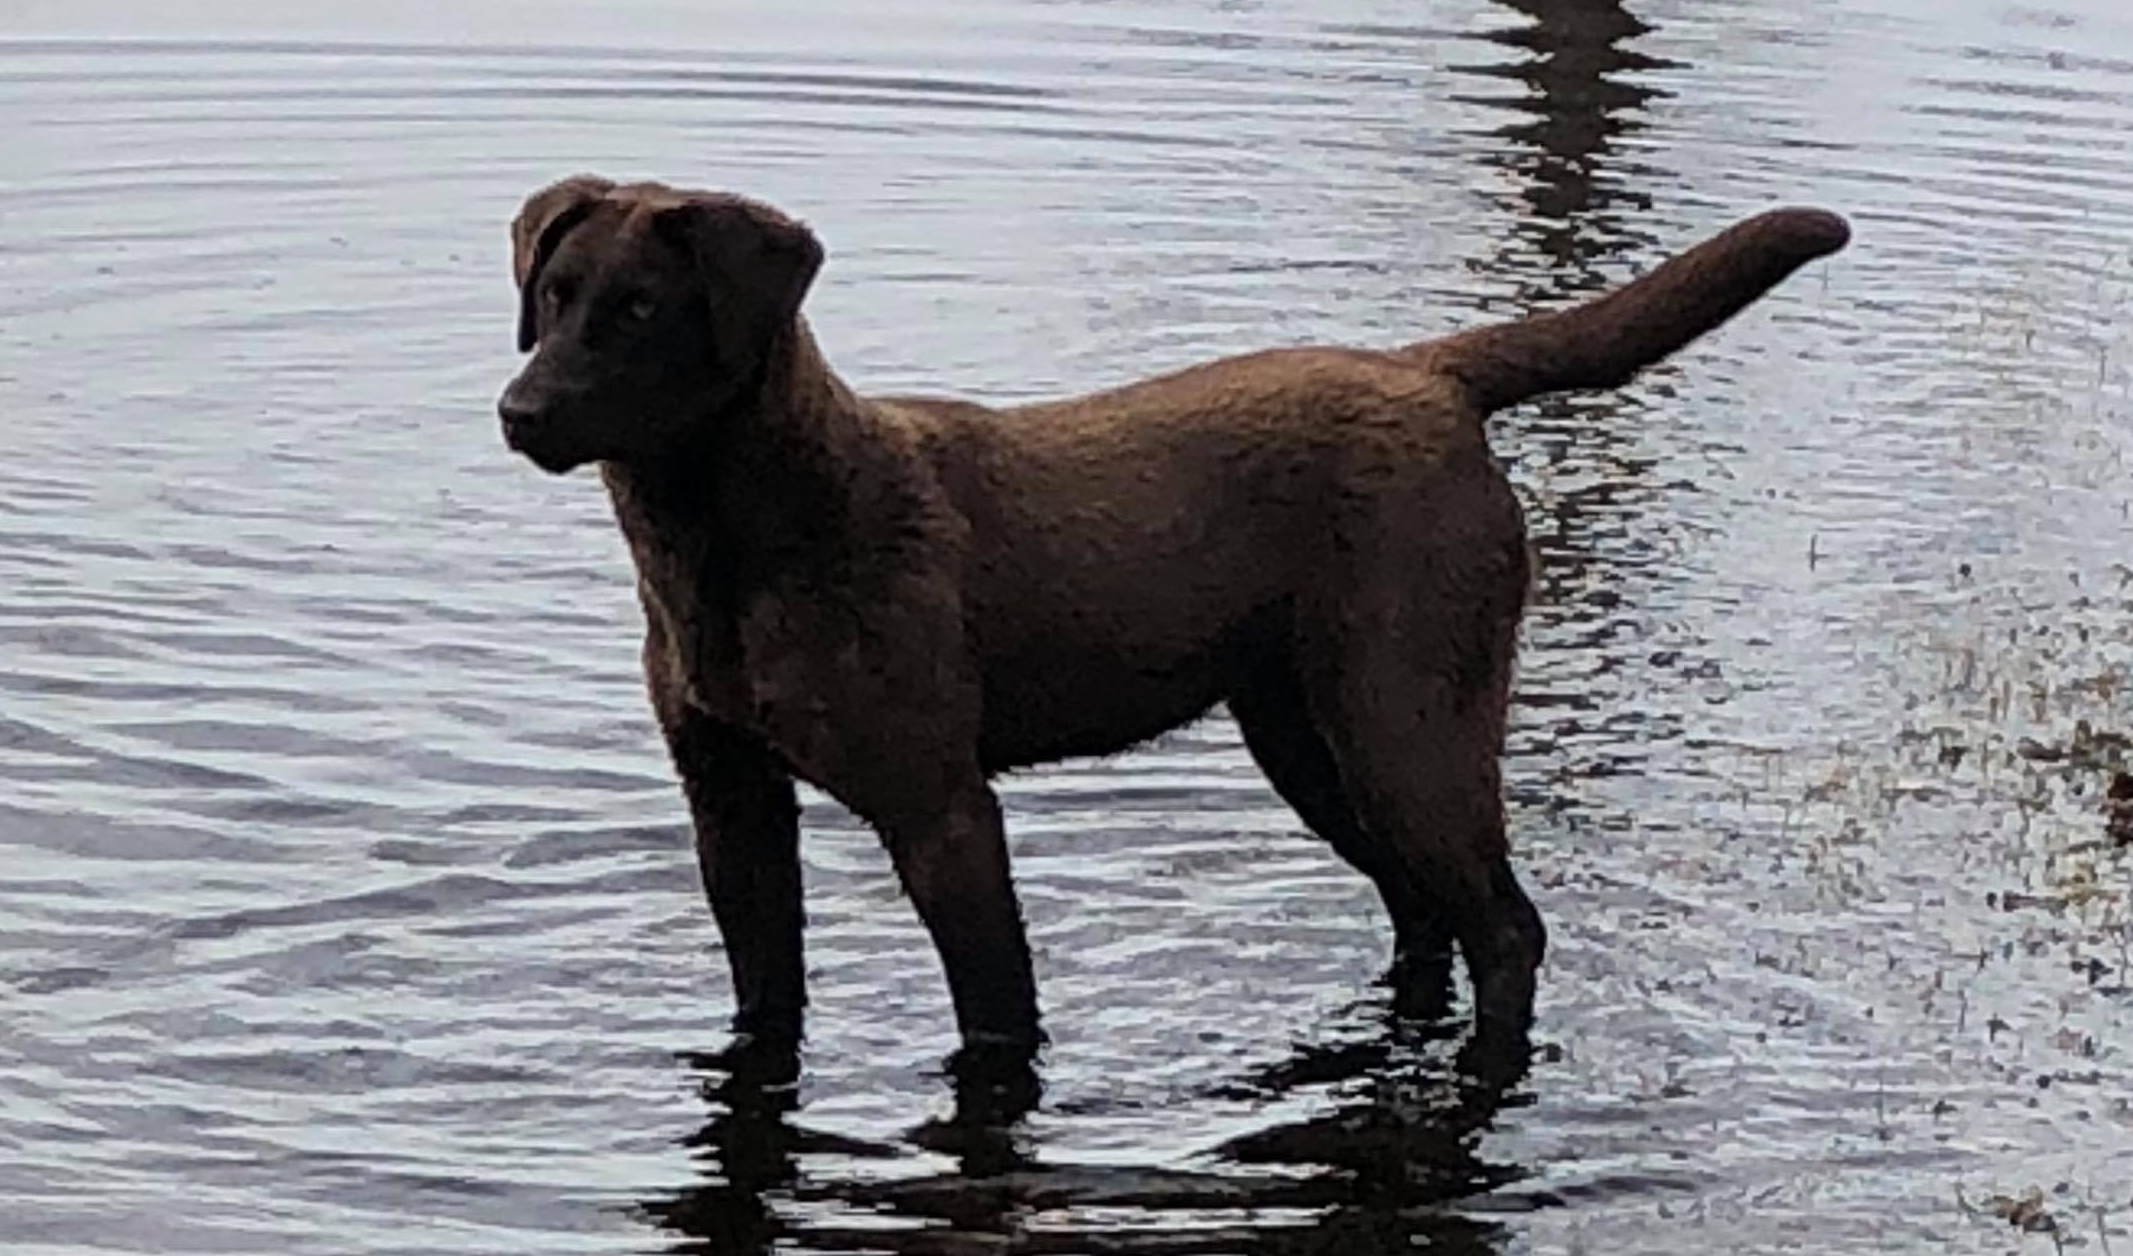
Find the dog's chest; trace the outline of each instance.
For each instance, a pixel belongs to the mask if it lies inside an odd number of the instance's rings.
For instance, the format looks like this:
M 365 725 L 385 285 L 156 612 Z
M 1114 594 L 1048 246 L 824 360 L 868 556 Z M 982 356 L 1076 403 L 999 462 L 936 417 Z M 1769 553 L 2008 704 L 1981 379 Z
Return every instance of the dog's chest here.
M 810 583 L 745 546 L 721 541 L 721 534 L 673 513 L 656 511 L 626 483 L 616 487 L 618 514 L 637 571 L 639 596 L 648 622 L 647 666 L 652 684 L 680 696 L 687 705 L 724 723 L 772 735 L 779 713 L 790 716 L 808 705 L 793 698 L 811 687 L 794 674 L 797 662 L 826 645 L 834 649 L 849 632 L 828 632 L 813 608 Z
M 678 688 L 690 706 L 729 722 L 744 714 L 748 705 L 744 645 L 732 592 L 705 578 L 702 564 L 670 552 L 638 553 L 639 591 L 653 644 L 660 657 L 646 661 L 661 672 L 666 682 Z
M 818 727 L 831 704 L 811 665 L 823 651 L 836 658 L 851 654 L 854 636 L 846 627 L 827 622 L 807 596 L 787 587 L 756 588 L 709 563 L 671 554 L 639 562 L 640 596 L 657 642 L 663 643 L 663 657 L 657 664 L 690 706 L 725 723 L 751 729 L 782 742 L 795 721 Z

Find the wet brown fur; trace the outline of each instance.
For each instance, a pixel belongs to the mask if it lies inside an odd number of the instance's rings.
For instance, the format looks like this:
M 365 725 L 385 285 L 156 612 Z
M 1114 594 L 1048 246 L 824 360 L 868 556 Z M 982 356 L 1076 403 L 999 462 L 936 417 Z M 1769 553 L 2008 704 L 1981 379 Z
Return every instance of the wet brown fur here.
M 1483 438 L 1489 412 L 1545 391 L 1616 385 L 1729 317 L 1799 266 L 1844 245 L 1845 223 L 1819 210 L 1779 210 L 1748 220 L 1604 298 L 1558 312 L 1396 349 L 1296 348 L 1246 354 L 1083 397 L 996 410 L 956 399 L 858 396 L 830 370 L 798 310 L 823 254 L 804 225 L 747 198 L 577 177 L 536 192 L 513 225 L 523 347 L 537 352 L 500 401 L 510 443 L 552 472 L 597 462 L 638 569 L 649 693 L 689 800 L 707 892 L 730 956 L 742 1035 L 788 1047 L 800 1038 L 803 992 L 795 779 L 820 787 L 878 829 L 943 959 L 964 1043 L 1031 1050 L 1040 1039 L 1034 986 L 991 777 L 1017 767 L 1120 751 L 1229 703 L 1253 756 L 1307 825 L 1377 884 L 1395 924 L 1395 984 L 1419 1006 L 1439 1005 L 1453 941 L 1466 957 L 1476 993 L 1477 1040 L 1523 1046 L 1545 934 L 1508 863 L 1498 763 L 1528 560 L 1521 510 Z

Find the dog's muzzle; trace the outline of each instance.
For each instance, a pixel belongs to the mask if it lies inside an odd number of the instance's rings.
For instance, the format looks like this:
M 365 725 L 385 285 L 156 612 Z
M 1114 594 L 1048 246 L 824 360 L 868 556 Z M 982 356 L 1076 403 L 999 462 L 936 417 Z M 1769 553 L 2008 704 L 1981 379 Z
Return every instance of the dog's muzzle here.
M 566 456 L 556 445 L 552 411 L 528 401 L 518 383 L 514 381 L 499 398 L 497 409 L 505 442 L 510 449 L 525 456 L 543 470 L 558 473 L 572 469 L 579 460 Z
M 542 425 L 542 410 L 524 398 L 516 381 L 498 399 L 497 410 L 507 442 L 515 449 L 519 448 L 522 440 L 538 433 Z

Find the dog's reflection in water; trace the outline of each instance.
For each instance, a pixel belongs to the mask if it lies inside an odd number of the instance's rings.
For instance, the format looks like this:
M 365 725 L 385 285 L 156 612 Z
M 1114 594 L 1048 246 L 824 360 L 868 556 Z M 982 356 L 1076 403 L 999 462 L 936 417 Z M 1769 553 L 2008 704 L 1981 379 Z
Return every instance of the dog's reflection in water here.
M 1193 1168 L 1046 1165 L 1021 1125 L 1042 1098 L 1038 1076 L 1029 1066 L 963 1057 L 949 1062 L 954 1114 L 911 1130 L 909 1144 L 954 1158 L 954 1170 L 912 1178 L 883 1163 L 908 1155 L 911 1147 L 862 1141 L 806 1129 L 790 1079 L 721 1058 L 701 1059 L 710 1118 L 688 1141 L 700 1158 L 704 1181 L 642 1204 L 642 1214 L 668 1236 L 668 1251 L 692 1253 L 883 1252 L 904 1256 L 973 1253 L 1291 1254 L 1498 1250 L 1503 1227 L 1460 1211 L 1457 1203 L 1493 1192 L 1493 1211 L 1546 1202 L 1514 1190 L 1524 1170 L 1479 1156 L 1479 1138 L 1500 1108 L 1524 1102 L 1518 1092 L 1464 1080 L 1439 1048 L 1447 1031 L 1384 1014 L 1363 1029 L 1326 1044 L 1301 1047 L 1289 1058 L 1211 1091 L 1211 1101 L 1271 1100 L 1321 1092 L 1337 1095 L 1316 1117 L 1267 1127 L 1210 1149 Z

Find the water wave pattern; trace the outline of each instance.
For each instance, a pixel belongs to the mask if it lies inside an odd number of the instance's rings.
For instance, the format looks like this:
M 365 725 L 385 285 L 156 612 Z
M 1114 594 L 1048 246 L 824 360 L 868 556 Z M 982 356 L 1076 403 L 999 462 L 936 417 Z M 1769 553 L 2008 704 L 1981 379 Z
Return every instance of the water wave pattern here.
M 96 0 L 19 6 L 0 25 L 0 203 L 0 1184 L 10 1252 L 1076 1251 L 1699 1250 L 1808 1233 L 1826 1250 L 2003 1249 L 1990 1198 L 2035 1189 L 2062 1230 L 2132 1244 L 2127 859 L 2105 836 L 2096 793 L 2133 727 L 2126 284 L 2133 271 L 2133 24 L 2107 5 L 1671 3 L 1374 3 L 958 0 L 917 13 L 849 1 L 576 9 L 537 0 L 309 13 Z M 515 362 L 503 222 L 536 183 L 585 168 L 741 187 L 802 212 L 830 244 L 812 318 L 834 361 L 860 386 L 1017 399 L 1100 385 L 1262 343 L 1401 340 L 1572 300 L 1755 208 L 1809 200 L 1852 215 L 1857 244 L 1623 394 L 1548 400 L 1494 424 L 1541 555 L 1507 774 L 1521 863 L 1553 930 L 1540 1016 L 1549 1051 L 1521 1102 L 1476 1132 L 1440 1120 L 1446 1043 L 1388 1029 L 1375 977 L 1389 941 L 1372 894 L 1281 810 L 1220 717 L 1126 757 L 1023 774 L 1004 789 L 1051 1030 L 1046 1103 L 997 1162 L 926 1150 L 951 1023 L 937 967 L 873 837 L 818 797 L 806 809 L 814 1042 L 791 1113 L 739 1104 L 690 1055 L 718 1045 L 731 1002 L 678 799 L 634 676 L 636 614 L 626 561 L 594 483 L 542 477 L 503 451 L 488 411 Z

